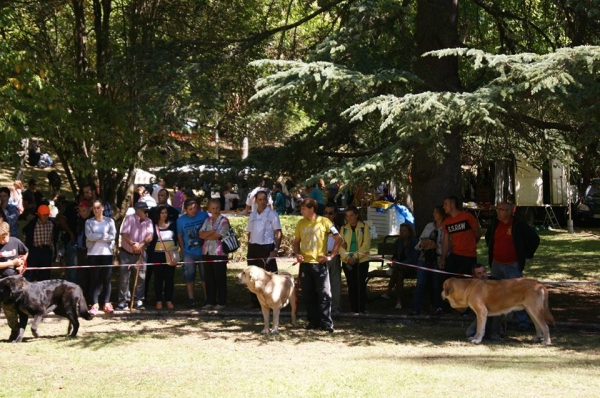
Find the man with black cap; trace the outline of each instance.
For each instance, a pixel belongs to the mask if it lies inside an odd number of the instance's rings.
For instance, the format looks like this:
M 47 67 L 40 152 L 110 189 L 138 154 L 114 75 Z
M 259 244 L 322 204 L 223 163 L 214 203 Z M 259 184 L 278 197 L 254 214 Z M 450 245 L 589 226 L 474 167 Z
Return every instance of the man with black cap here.
M 136 288 L 134 294 L 135 301 L 134 308 L 139 309 L 144 309 L 144 294 L 146 270 L 146 248 L 153 238 L 153 225 L 151 220 L 148 215 L 148 205 L 144 202 L 139 202 L 134 205 L 135 214 L 131 214 L 125 217 L 121 226 L 121 231 L 119 261 L 121 265 L 120 270 L 118 302 L 116 310 L 124 310 L 128 308 L 127 303 L 131 300 L 131 295 L 129 287 L 130 273 L 131 269 L 138 267 L 138 279 Z
M 37 209 L 37 216 L 34 218 L 24 227 L 23 232 L 25 236 L 25 244 L 29 250 L 28 265 L 28 269 L 24 275 L 28 281 L 41 281 L 50 279 L 50 269 L 38 270 L 33 269 L 44 267 L 42 268 L 50 267 L 53 259 L 54 223 L 50 219 L 50 210 L 49 206 L 45 204 L 40 204 Z

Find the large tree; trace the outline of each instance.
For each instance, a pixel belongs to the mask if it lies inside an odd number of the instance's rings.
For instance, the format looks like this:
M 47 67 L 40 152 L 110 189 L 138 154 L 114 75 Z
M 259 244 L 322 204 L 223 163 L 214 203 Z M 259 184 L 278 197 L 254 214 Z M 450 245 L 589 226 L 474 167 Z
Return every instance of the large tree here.
M 399 181 L 411 173 L 417 220 L 421 225 L 429 219 L 431 208 L 447 195 L 461 195 L 461 163 L 467 155 L 493 160 L 521 153 L 536 162 L 552 156 L 565 157 L 579 145 L 600 136 L 594 112 L 597 108 L 598 72 L 597 47 L 556 50 L 577 42 L 572 36 L 587 38 L 589 44 L 600 42 L 596 23 L 588 17 L 598 10 L 598 5 L 588 4 L 585 14 L 575 2 L 553 1 L 533 2 L 524 8 L 519 1 L 464 1 L 462 13 L 454 0 L 386 1 L 357 2 L 350 18 L 342 23 L 339 30 L 320 45 L 312 58 L 302 61 L 256 61 L 254 65 L 277 69 L 259 81 L 255 100 L 267 107 L 286 106 L 289 113 L 299 106 L 314 120 L 281 151 L 294 147 L 289 159 L 312 166 L 305 169 L 317 175 L 363 183 L 376 182 L 390 175 Z M 562 29 L 560 21 L 566 17 L 585 32 Z M 484 51 L 467 51 L 467 47 L 478 47 Z M 384 23 L 392 17 L 394 24 Z
M 304 54 L 313 40 L 321 41 L 333 22 L 320 16 L 331 11 L 340 1 L 333 1 L 322 6 L 279 0 L 266 2 L 262 0 L 234 2 L 179 0 L 63 0 L 47 2 L 30 2 L 0 0 L 1 65 L 0 70 L 0 130 L 7 143 L 16 143 L 20 137 L 39 136 L 53 147 L 68 174 L 74 194 L 83 182 L 98 176 L 103 194 L 112 202 L 123 197 L 123 177 L 130 177 L 134 168 L 140 165 L 164 165 L 168 159 L 177 158 L 182 141 L 173 141 L 171 132 L 181 133 L 194 132 L 190 150 L 201 157 L 214 153 L 208 144 L 216 135 L 235 148 L 241 148 L 241 137 L 250 136 L 260 143 L 266 137 L 277 140 L 282 119 L 274 117 L 268 122 L 246 117 L 247 100 L 253 91 L 253 81 L 246 66 L 251 59 L 284 54 Z

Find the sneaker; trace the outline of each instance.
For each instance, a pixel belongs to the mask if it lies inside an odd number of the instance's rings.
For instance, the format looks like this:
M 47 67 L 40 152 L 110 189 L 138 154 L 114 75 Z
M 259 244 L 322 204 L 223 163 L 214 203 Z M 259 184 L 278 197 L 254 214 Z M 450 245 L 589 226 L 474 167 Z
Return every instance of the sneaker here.
M 119 303 L 115 309 L 115 310 L 120 311 L 124 311 L 128 310 L 128 307 L 126 303 Z
M 443 316 L 448 314 L 448 312 L 444 311 L 442 308 L 438 307 L 434 312 L 433 316 Z
M 200 308 L 203 310 L 210 310 L 214 308 L 214 306 L 210 304 L 207 304 L 202 307 Z
M 402 309 L 402 305 L 401 302 L 399 302 L 395 305 L 395 309 L 397 310 Z
M 155 308 L 159 310 L 160 310 L 164 307 L 163 306 L 162 302 L 158 301 L 160 302 L 157 302 Z
M 193 298 L 189 298 L 191 299 L 188 299 L 188 308 L 192 309 L 193 308 L 196 306 L 196 303 L 194 299 Z
M 386 299 L 390 299 L 390 296 L 386 293 L 385 293 L 381 295 L 380 298 L 388 300 Z
M 109 302 L 104 305 L 104 312 L 109 314 L 114 312 L 114 309 L 111 303 Z
M 218 310 L 216 311 L 222 310 L 226 308 L 226 305 L 216 305 L 215 307 L 214 305 L 214 310 Z
M 143 310 L 145 309 L 144 304 L 142 300 L 137 300 L 134 306 L 134 309 L 139 310 Z
M 174 307 L 173 303 L 171 301 L 167 301 L 166 304 L 167 309 L 173 309 Z
M 97 314 L 99 310 L 99 305 L 96 303 L 91 307 L 89 311 L 90 315 L 94 316 L 97 315 Z
M 320 329 L 328 333 L 333 333 L 334 331 L 333 327 L 323 327 Z

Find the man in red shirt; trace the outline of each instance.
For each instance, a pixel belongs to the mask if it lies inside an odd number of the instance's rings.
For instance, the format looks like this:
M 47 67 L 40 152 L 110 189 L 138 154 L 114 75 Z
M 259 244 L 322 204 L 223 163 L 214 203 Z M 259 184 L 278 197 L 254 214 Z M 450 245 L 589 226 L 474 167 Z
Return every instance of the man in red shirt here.
M 496 278 L 501 279 L 512 279 L 522 277 L 526 259 L 532 258 L 538 246 L 540 241 L 539 237 L 533 229 L 526 223 L 513 217 L 512 212 L 512 205 L 507 202 L 501 202 L 497 207 L 497 220 L 494 220 L 486 232 L 485 240 L 488 247 L 488 261 L 491 268 L 491 275 Z M 520 311 L 516 313 L 519 321 L 519 328 L 525 330 L 529 328 L 526 311 Z
M 477 262 L 477 244 L 482 235 L 481 228 L 478 221 L 472 214 L 460 209 L 458 199 L 454 196 L 450 196 L 445 198 L 443 206 L 445 211 L 449 216 L 443 223 L 443 234 L 442 256 L 440 262 L 440 269 L 444 269 L 449 272 L 471 275 L 472 268 Z

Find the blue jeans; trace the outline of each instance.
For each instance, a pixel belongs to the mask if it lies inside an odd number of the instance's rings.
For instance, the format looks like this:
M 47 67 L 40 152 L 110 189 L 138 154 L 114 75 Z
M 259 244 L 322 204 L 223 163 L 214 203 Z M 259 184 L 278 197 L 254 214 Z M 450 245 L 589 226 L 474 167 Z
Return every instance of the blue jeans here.
M 492 261 L 491 274 L 492 276 L 501 279 L 514 279 L 522 277 L 522 273 L 517 262 L 510 264 L 500 264 Z M 524 310 L 514 312 L 518 320 L 519 327 L 528 327 L 531 323 L 529 320 L 527 312 Z
M 184 256 L 183 273 L 183 277 L 185 282 L 195 282 L 196 272 L 196 264 L 200 275 L 200 280 L 201 282 L 205 281 L 204 270 L 204 264 L 201 262 L 204 257 L 196 255 L 189 254 L 184 252 L 183 258 Z
M 442 290 L 437 291 L 435 282 L 437 274 L 433 273 L 433 272 L 421 269 L 417 269 L 417 278 L 413 304 L 413 311 L 419 315 L 421 311 L 423 299 L 428 286 L 429 285 L 431 291 L 433 291 L 432 297 L 434 298 L 433 303 L 436 309 L 441 303 L 441 296 L 438 300 L 434 295 L 440 296 Z M 417 266 L 424 267 L 430 269 L 438 269 L 437 263 L 428 263 L 423 260 L 419 260 Z

